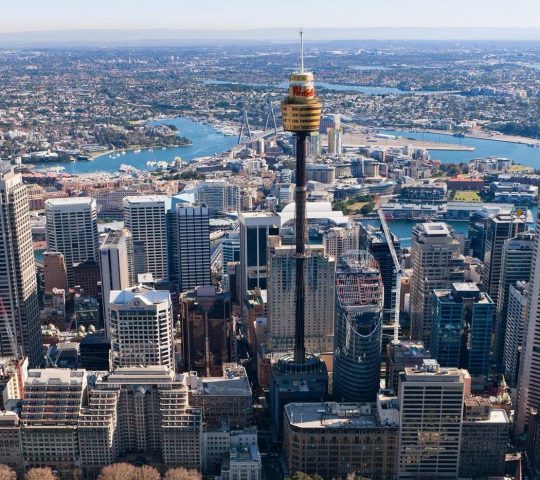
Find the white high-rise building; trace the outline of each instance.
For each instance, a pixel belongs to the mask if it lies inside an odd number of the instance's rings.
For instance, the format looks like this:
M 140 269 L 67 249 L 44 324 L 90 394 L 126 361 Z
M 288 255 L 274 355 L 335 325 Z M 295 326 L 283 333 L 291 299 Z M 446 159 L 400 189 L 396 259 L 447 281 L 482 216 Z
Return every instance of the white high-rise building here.
M 124 229 L 109 234 L 103 241 L 100 247 L 100 262 L 103 302 L 106 322 L 106 331 L 108 336 L 110 328 L 108 324 L 108 306 L 110 298 L 110 292 L 114 290 L 124 290 L 135 284 L 133 264 L 133 249 L 131 233 L 128 229 Z
M 99 262 L 99 241 L 97 223 L 96 203 L 95 199 L 87 197 L 73 197 L 69 198 L 51 199 L 45 201 L 46 231 L 48 251 L 61 252 L 64 256 L 68 282 L 68 287 L 74 286 L 74 279 L 73 266 L 88 260 Z
M 176 467 L 180 465 L 186 468 L 200 469 L 202 464 L 201 452 L 202 432 L 201 409 L 191 407 L 188 400 L 188 393 L 184 376 L 162 366 L 117 368 L 111 373 L 98 377 L 94 387 L 88 396 L 88 406 L 82 409 L 79 418 L 79 431 L 80 465 L 83 471 L 83 478 L 97 478 L 100 469 L 104 466 L 116 462 L 123 454 L 136 452 L 143 456 L 149 452 L 157 453 L 166 467 Z
M 508 311 L 509 293 L 510 287 L 518 282 L 527 282 L 530 276 L 534 247 L 534 232 L 521 232 L 514 238 L 504 241 L 502 248 L 502 252 L 498 255 L 501 259 L 500 261 L 499 282 L 496 313 L 495 330 L 494 357 L 498 366 L 503 367 L 504 363 L 506 329 L 508 321 Z M 517 379 L 515 378 L 510 384 L 514 386 Z M 516 347 L 521 347 L 521 342 Z M 515 371 L 517 373 L 517 365 Z M 498 371 L 503 371 L 502 368 Z
M 198 185 L 197 192 L 197 201 L 207 205 L 210 217 L 215 217 L 228 212 L 240 212 L 240 191 L 239 187 L 224 180 L 207 180 Z
M 9 323 L 16 345 L 29 360 L 30 366 L 38 366 L 43 358 L 36 277 L 27 193 L 20 174 L 15 174 L 11 166 L 4 162 L 0 162 L 0 302 L 0 356 L 11 356 L 18 352 L 13 352 L 12 343 L 6 331 L 6 321 Z
M 422 365 L 415 367 L 405 367 L 405 371 L 401 374 L 399 387 L 400 417 L 398 472 L 398 479 L 441 478 L 454 479 L 458 477 L 460 460 L 460 446 L 462 434 L 462 424 L 464 397 L 470 377 L 466 371 L 453 368 L 441 369 L 436 360 L 424 359 Z
M 113 367 L 144 366 L 162 365 L 172 370 L 175 366 L 173 348 L 173 318 L 171 297 L 169 292 L 156 290 L 140 285 L 123 290 L 111 292 L 109 304 L 109 322 L 111 343 L 112 363 Z
M 338 260 L 344 253 L 351 250 L 359 250 L 359 230 L 357 226 L 354 226 L 349 228 L 339 227 L 332 227 L 325 231 L 323 238 L 323 243 L 327 254 Z
M 445 223 L 420 223 L 413 228 L 413 237 L 411 251 L 411 257 L 413 272 L 411 279 L 411 294 L 410 298 L 411 312 L 411 339 L 416 340 L 422 340 L 425 345 L 429 345 L 431 340 L 431 293 L 436 289 L 448 289 L 453 282 L 463 282 L 465 278 L 464 260 L 461 243 L 454 237 L 452 229 Z
M 55 369 L 45 369 L 41 370 L 30 370 L 24 386 L 24 398 L 20 412 L 22 449 L 26 467 L 39 467 L 48 466 L 59 471 L 63 478 L 70 478 L 79 456 L 79 448 L 77 430 L 79 414 L 87 387 L 87 375 L 85 370 Z
M 528 293 L 529 297 L 527 320 L 523 335 L 523 342 L 520 362 L 518 384 L 518 392 L 516 414 L 516 430 L 518 434 L 522 433 L 527 426 L 532 409 L 539 410 L 540 406 L 540 214 L 537 220 L 535 231 L 536 231 L 533 258 L 533 263 L 530 276 Z
M 151 195 L 149 196 L 135 196 L 125 197 L 123 201 L 124 213 L 124 225 L 131 231 L 134 248 L 140 256 L 144 257 L 144 263 L 135 261 L 136 265 L 144 265 L 146 272 L 137 271 L 139 267 L 135 267 L 136 273 L 151 273 L 155 282 L 168 279 L 168 252 L 166 218 L 166 209 L 167 197 L 162 195 Z
M 326 254 L 323 246 L 314 246 L 309 249 L 310 255 L 306 261 L 305 310 L 305 343 L 307 351 L 315 353 L 333 352 L 334 328 L 335 282 L 335 259 Z M 294 254 L 294 246 L 282 245 L 280 236 L 270 236 L 268 251 L 268 326 L 272 351 L 279 352 L 293 351 L 295 338 L 295 287 L 296 265 Z

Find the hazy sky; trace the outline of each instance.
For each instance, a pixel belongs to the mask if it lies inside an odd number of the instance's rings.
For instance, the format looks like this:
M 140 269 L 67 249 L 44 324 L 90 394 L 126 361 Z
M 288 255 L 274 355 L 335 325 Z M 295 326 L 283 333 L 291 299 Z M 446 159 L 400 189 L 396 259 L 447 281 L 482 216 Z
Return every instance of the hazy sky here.
M 306 28 L 325 27 L 348 27 L 352 28 L 373 27 L 540 27 L 540 0 L 310 0 L 65 0 L 0 0 L 0 32 L 78 29 L 141 29 L 169 28 L 174 29 L 232 29 L 297 27 L 301 22 Z

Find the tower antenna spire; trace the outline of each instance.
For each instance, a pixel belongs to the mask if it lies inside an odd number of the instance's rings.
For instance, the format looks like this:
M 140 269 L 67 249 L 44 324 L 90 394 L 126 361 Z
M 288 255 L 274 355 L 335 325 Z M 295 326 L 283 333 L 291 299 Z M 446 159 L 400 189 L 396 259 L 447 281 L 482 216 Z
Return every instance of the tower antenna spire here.
M 300 57 L 301 62 L 300 65 L 300 73 L 303 74 L 304 72 L 304 46 L 303 31 L 303 27 L 301 26 L 299 31 L 300 39 L 301 54 Z

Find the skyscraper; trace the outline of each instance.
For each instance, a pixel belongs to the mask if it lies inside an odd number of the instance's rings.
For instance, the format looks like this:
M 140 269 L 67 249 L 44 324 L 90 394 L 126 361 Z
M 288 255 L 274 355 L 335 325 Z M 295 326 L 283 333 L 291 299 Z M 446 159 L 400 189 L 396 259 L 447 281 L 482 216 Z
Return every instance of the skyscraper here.
M 503 360 L 504 374 L 509 386 L 514 387 L 517 385 L 520 360 L 520 356 L 522 352 L 524 327 L 527 320 L 527 311 L 529 283 L 524 281 L 519 281 L 514 284 L 510 285 L 507 296 L 507 304 L 506 323 Z
M 387 341 L 393 336 L 396 302 L 396 288 L 401 288 L 397 284 L 397 274 L 391 254 L 388 242 L 382 229 L 377 230 L 360 225 L 360 232 L 359 239 L 360 249 L 370 252 L 379 265 L 384 288 L 383 330 L 383 355 L 385 352 Z M 390 232 L 396 254 L 399 260 L 401 249 L 399 238 Z
M 494 357 L 499 371 L 503 372 L 503 357 L 508 309 L 509 287 L 519 281 L 528 281 L 530 275 L 534 245 L 534 232 L 524 232 L 518 234 L 515 238 L 504 241 L 502 249 L 500 274 L 495 325 L 495 334 Z
M 100 247 L 100 256 L 101 284 L 105 317 L 106 332 L 109 332 L 108 317 L 107 311 L 110 298 L 110 292 L 114 290 L 123 290 L 135 284 L 133 265 L 133 249 L 131 233 L 126 228 L 109 234 L 103 241 Z
M 309 352 L 316 353 L 331 352 L 333 348 L 335 292 L 335 261 L 333 257 L 328 257 L 323 246 L 313 246 L 309 248 L 310 255 L 307 259 L 305 268 L 306 272 L 305 285 L 306 304 L 305 311 L 305 337 L 306 347 Z M 269 236 L 268 263 L 268 327 L 272 352 L 283 352 L 292 350 L 295 341 L 294 302 L 295 268 L 294 247 L 287 245 L 282 245 L 280 236 Z
M 241 288 L 240 292 L 242 299 L 247 295 L 247 291 L 255 288 L 266 289 L 267 267 L 267 243 L 269 235 L 275 235 L 279 234 L 280 222 L 280 216 L 272 212 L 243 212 L 239 214 L 240 230 L 240 240 Z
M 27 193 L 20 174 L 15 174 L 11 166 L 4 162 L 0 162 L 0 244 L 0 356 L 18 355 L 13 351 L 14 347 L 22 350 L 22 354 L 28 357 L 31 366 L 39 366 L 43 357 L 42 349 L 36 277 Z M 16 344 L 12 344 L 5 328 L 8 323 Z
M 229 263 L 234 262 L 239 262 L 240 258 L 240 238 L 239 231 L 234 231 L 229 233 L 225 239 L 221 242 L 222 254 L 222 279 L 223 289 L 228 292 L 229 289 Z
M 45 201 L 46 231 L 48 251 L 61 252 L 64 256 L 67 274 L 68 287 L 74 286 L 74 277 L 73 266 L 86 260 L 99 261 L 99 241 L 97 225 L 96 200 L 88 197 L 73 197 L 69 198 L 51 199 Z
M 382 332 L 383 287 L 379 266 L 370 253 L 363 251 L 351 252 L 343 255 L 339 260 L 336 272 L 336 298 L 334 352 L 334 397 L 341 401 L 374 401 L 380 384 L 380 375 Z
M 230 294 L 223 292 L 217 292 L 214 286 L 203 286 L 180 294 L 180 320 L 182 324 L 183 370 L 188 371 L 197 371 L 200 376 L 221 376 L 223 372 L 223 364 L 236 360 L 236 338 L 235 325 L 231 313 L 231 307 Z
M 539 410 L 540 406 L 540 214 L 537 220 L 535 231 L 535 240 L 532 265 L 528 292 L 529 298 L 527 320 L 524 330 L 522 351 L 520 361 L 518 384 L 518 392 L 516 412 L 516 431 L 521 434 L 527 426 L 531 409 Z
M 238 186 L 230 183 L 226 180 L 206 180 L 198 185 L 197 192 L 197 201 L 207 205 L 210 217 L 214 218 L 227 213 L 240 211 L 240 190 Z
M 173 351 L 173 319 L 171 298 L 168 291 L 161 291 L 142 286 L 136 286 L 124 290 L 111 292 L 109 306 L 109 318 L 112 358 L 113 367 L 150 366 L 161 365 L 173 370 L 175 366 Z
M 206 286 L 211 284 L 210 262 L 210 247 L 209 216 L 208 207 L 203 204 L 199 205 L 177 202 L 173 200 L 171 210 L 168 214 L 169 247 L 171 251 L 170 262 L 171 280 L 176 281 L 179 292 L 184 292 L 200 286 Z
M 424 223 L 416 225 L 413 229 L 413 237 L 411 251 L 411 258 L 413 269 L 411 281 L 411 294 L 410 298 L 411 312 L 411 335 L 413 340 L 422 340 L 425 345 L 429 345 L 431 337 L 431 292 L 435 289 L 448 289 L 452 282 L 464 281 L 464 259 L 460 252 L 462 247 L 459 241 L 454 238 L 452 229 L 446 223 Z
M 432 355 L 442 367 L 467 368 L 472 375 L 477 375 L 486 377 L 489 373 L 490 350 L 493 321 L 494 303 L 487 294 L 483 293 L 474 283 L 453 283 L 451 289 L 445 290 L 435 289 L 432 294 L 433 304 L 432 313 L 433 317 L 430 350 Z
M 155 281 L 163 281 L 168 279 L 168 253 L 166 218 L 166 207 L 167 197 L 160 195 L 152 195 L 148 196 L 132 196 L 123 198 L 124 214 L 124 225 L 131 231 L 134 247 L 138 254 L 144 258 L 144 266 L 135 256 L 136 268 L 136 273 L 151 273 Z M 146 268 L 146 272 L 137 271 L 143 266 Z M 144 245 L 144 255 L 141 254 Z
M 503 253 L 503 249 L 505 241 L 514 237 L 519 233 L 526 229 L 526 220 L 524 216 L 520 217 L 514 214 L 500 213 L 489 218 L 486 229 L 485 240 L 484 267 L 482 273 L 482 287 L 485 292 L 488 293 L 495 303 L 498 304 L 499 286 L 501 277 Z
M 488 206 L 484 205 L 481 209 L 474 212 L 470 215 L 468 232 L 467 236 L 469 240 L 469 244 L 471 255 L 483 261 L 485 253 L 485 246 L 488 221 L 494 216 L 501 213 L 509 214 L 511 210 L 505 204 L 494 205 L 492 204 Z
M 439 478 L 454 479 L 458 477 L 460 447 L 462 431 L 462 416 L 467 377 L 466 372 L 453 368 L 441 369 L 435 360 L 424 359 L 420 367 L 406 367 L 401 376 L 399 393 L 400 407 L 400 426 L 398 479 Z

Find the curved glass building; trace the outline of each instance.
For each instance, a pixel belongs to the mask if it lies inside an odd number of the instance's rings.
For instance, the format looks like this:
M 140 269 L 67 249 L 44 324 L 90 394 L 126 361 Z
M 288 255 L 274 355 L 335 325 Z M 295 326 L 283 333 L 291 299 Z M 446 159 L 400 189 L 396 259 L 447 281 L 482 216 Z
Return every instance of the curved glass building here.
M 343 254 L 339 261 L 336 273 L 336 293 L 333 390 L 335 399 L 339 401 L 356 402 L 374 402 L 379 388 L 380 378 L 382 323 L 384 291 L 379 264 L 367 251 L 350 251 Z

